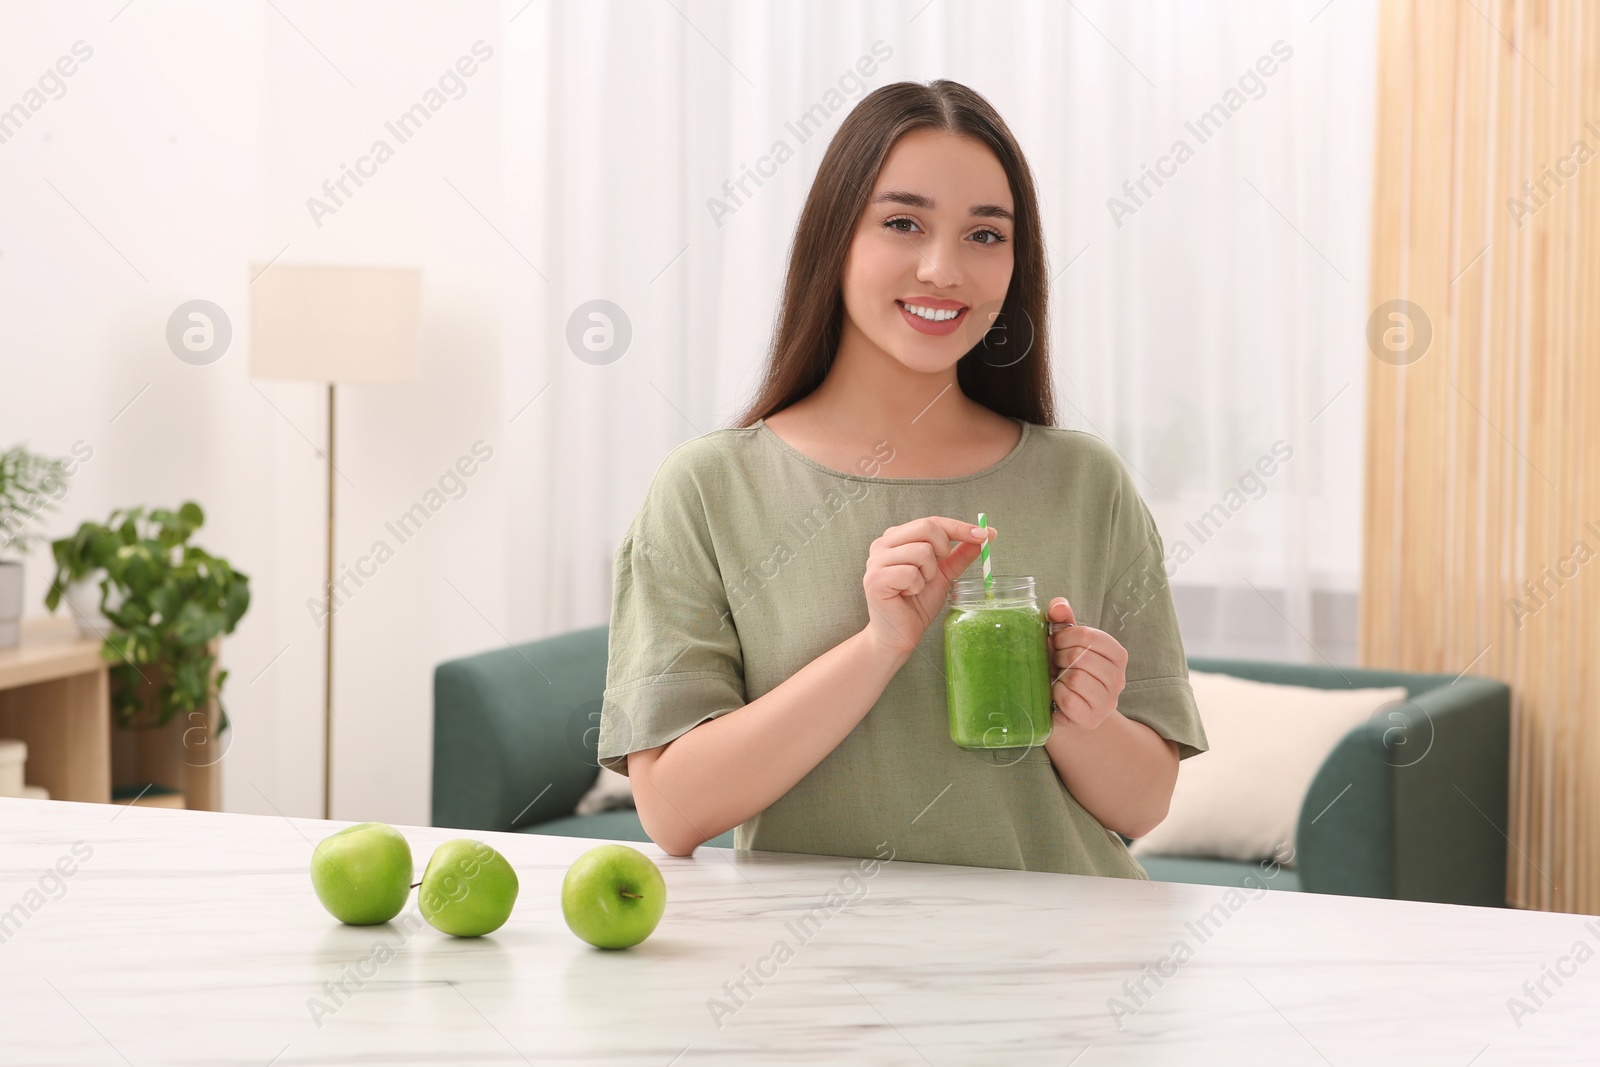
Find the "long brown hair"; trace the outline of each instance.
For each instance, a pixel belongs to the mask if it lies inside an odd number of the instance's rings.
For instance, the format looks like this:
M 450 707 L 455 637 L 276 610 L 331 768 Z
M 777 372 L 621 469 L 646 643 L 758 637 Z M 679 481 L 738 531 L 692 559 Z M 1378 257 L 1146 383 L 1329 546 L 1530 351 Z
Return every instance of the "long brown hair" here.
M 986 361 L 985 336 L 957 364 L 958 385 L 968 398 L 1000 414 L 1047 426 L 1055 426 L 1055 410 L 1048 358 L 1047 311 L 1048 283 L 1043 234 L 1032 176 L 1013 134 L 986 99 L 961 83 L 942 79 L 926 84 L 899 82 L 872 91 L 846 116 L 827 149 L 802 210 L 791 248 L 779 316 L 758 394 L 733 425 L 746 428 L 802 399 L 822 383 L 833 361 L 842 333 L 844 310 L 842 288 L 844 264 L 857 225 L 888 152 L 900 137 L 915 130 L 934 129 L 978 139 L 996 155 L 1008 178 L 1015 209 L 1013 273 L 996 327 L 1005 328 L 1010 353 L 1025 345 L 1026 356 Z

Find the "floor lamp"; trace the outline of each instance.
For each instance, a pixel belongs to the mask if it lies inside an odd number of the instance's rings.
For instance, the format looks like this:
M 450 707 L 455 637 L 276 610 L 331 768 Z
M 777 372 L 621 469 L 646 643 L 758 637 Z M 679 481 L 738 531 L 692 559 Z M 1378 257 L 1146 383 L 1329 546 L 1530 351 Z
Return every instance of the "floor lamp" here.
M 418 323 L 420 310 L 421 273 L 419 269 L 373 266 L 251 265 L 251 376 L 317 382 L 327 385 L 327 421 L 326 476 L 327 506 L 324 635 L 325 641 L 323 818 L 331 819 L 335 534 L 335 483 L 343 474 L 336 468 L 336 389 L 339 384 L 394 383 L 416 379 L 419 369 Z

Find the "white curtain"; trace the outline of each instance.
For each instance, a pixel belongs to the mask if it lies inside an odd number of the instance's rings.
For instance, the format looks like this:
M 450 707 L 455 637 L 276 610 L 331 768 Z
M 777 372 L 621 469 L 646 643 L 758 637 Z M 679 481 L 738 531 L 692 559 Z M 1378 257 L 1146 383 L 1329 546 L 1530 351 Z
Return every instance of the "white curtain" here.
M 505 2 L 504 368 L 510 538 L 508 605 L 514 637 L 529 638 L 606 621 L 612 554 L 662 457 L 682 441 L 728 424 L 753 391 L 763 365 L 793 225 L 829 137 L 864 92 L 895 81 L 953 78 L 986 95 L 1016 133 L 1036 174 L 1052 267 L 1052 358 L 1066 424 L 1110 440 L 1128 463 L 1163 532 L 1189 653 L 1350 662 L 1360 545 L 1367 258 L 1376 0 L 1231 3 L 960 2 L 745 4 L 701 2 L 552 4 Z M 575 310 L 599 299 L 621 308 L 632 337 L 611 363 L 581 360 L 567 338 Z M 797 120 L 816 106 L 830 113 L 822 129 L 802 138 Z

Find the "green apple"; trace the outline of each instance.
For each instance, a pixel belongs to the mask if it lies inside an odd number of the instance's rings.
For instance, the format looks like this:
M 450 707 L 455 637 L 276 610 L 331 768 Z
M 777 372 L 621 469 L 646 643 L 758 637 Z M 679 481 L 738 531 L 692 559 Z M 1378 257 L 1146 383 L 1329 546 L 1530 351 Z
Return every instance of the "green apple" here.
M 424 872 L 419 891 L 419 909 L 425 920 L 441 932 L 462 937 L 478 936 L 497 930 L 509 917 L 520 889 L 516 872 L 502 854 L 483 842 L 463 838 L 446 841 L 435 850 Z
M 405 837 L 390 825 L 368 821 L 342 829 L 322 840 L 315 848 L 310 867 L 312 885 L 320 902 L 334 917 L 349 925 L 384 924 L 401 912 L 409 896 L 413 869 L 412 855 Z
M 662 918 L 666 902 L 666 884 L 656 864 L 640 851 L 623 844 L 602 844 L 584 853 L 569 867 L 562 884 L 562 911 L 569 928 L 581 939 L 599 948 L 618 949 L 632 947 L 648 938 Z

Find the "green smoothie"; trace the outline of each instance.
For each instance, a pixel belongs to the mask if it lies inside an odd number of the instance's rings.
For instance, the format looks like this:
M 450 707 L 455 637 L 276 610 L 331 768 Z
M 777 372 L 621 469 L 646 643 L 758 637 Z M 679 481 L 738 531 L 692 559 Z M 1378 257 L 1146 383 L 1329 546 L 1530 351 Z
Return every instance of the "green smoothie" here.
M 950 737 L 960 747 L 982 750 L 1038 746 L 1050 736 L 1052 705 L 1048 648 L 1048 626 L 1038 608 L 968 606 L 953 608 L 945 620 L 944 628 Z

